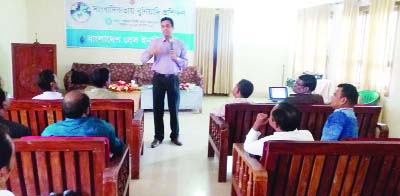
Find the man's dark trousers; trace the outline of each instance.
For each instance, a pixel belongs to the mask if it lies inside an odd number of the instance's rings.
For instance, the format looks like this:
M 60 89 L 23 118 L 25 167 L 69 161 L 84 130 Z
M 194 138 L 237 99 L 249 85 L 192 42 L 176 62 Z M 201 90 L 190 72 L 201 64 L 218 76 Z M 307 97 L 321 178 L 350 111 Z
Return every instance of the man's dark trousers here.
M 170 114 L 170 124 L 171 130 L 170 139 L 177 139 L 179 136 L 179 129 L 178 114 L 180 98 L 180 91 L 179 86 L 180 84 L 178 75 L 171 75 L 164 74 L 154 73 L 153 78 L 153 106 L 154 120 L 155 134 L 154 138 L 162 142 L 164 138 L 164 124 L 163 120 L 164 112 L 164 105 L 165 93 L 167 93 L 168 102 L 168 106 Z

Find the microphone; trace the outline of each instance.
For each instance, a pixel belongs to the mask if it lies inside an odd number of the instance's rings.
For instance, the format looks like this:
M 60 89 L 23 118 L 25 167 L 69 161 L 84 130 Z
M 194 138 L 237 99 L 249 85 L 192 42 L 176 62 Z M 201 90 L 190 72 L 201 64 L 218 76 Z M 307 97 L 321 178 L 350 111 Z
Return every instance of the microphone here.
M 170 39 L 170 50 L 174 50 L 173 47 L 173 39 Z

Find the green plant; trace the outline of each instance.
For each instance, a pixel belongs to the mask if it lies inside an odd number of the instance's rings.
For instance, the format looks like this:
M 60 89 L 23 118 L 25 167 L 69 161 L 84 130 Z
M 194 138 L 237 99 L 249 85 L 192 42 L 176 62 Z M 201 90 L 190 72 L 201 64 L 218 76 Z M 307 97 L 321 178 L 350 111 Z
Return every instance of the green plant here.
M 295 82 L 295 80 L 291 78 L 287 78 L 286 82 L 286 86 L 290 87 L 291 88 L 292 88 Z

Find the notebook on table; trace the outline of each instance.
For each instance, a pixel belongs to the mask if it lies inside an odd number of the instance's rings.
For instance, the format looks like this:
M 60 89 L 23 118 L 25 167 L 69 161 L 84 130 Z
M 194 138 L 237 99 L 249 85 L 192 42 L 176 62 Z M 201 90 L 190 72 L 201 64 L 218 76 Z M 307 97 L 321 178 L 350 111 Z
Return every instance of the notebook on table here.
M 282 101 L 286 98 L 288 97 L 288 91 L 287 87 L 269 87 L 269 99 L 274 102 L 278 102 Z

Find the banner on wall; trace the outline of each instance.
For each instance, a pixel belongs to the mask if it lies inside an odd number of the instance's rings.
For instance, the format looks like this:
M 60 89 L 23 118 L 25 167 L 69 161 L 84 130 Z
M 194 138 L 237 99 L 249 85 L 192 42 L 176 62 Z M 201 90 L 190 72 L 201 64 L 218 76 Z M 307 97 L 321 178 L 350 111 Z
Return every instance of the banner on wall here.
M 174 37 L 183 41 L 186 45 L 188 50 L 193 50 L 194 44 L 195 12 L 195 4 L 194 0 L 65 0 L 66 32 L 66 43 L 67 47 L 90 47 L 113 48 L 146 48 L 151 40 L 161 36 L 160 19 L 163 17 L 171 17 L 174 21 Z

